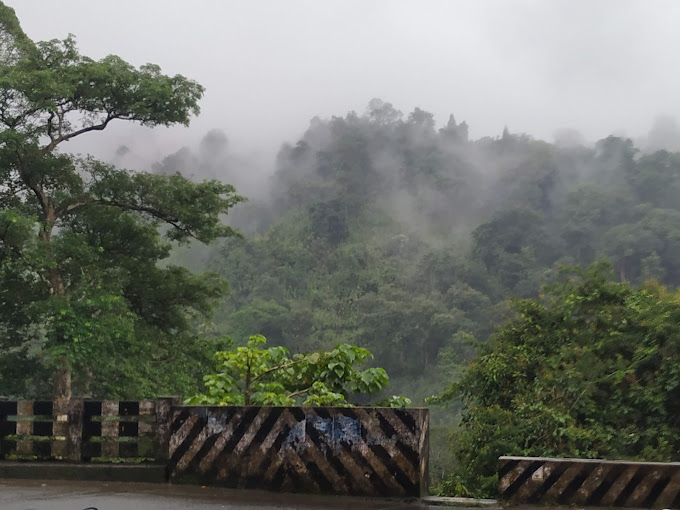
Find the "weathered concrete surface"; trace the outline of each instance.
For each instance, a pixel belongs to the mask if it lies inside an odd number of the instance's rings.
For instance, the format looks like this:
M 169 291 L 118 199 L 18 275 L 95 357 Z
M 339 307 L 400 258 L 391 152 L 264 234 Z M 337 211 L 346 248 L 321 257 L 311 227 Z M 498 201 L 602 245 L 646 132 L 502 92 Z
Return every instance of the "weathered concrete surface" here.
M 311 495 L 287 495 L 256 491 L 243 491 L 219 488 L 208 488 L 135 483 L 127 484 L 82 482 L 20 481 L 0 480 L 0 510 L 81 510 L 89 506 L 104 510 L 292 510 L 345 510 L 351 508 L 366 510 L 424 510 L 435 508 L 421 502 L 343 497 L 327 497 Z
M 259 489 L 282 492 L 381 497 L 415 498 L 428 495 L 429 413 L 427 409 L 300 407 L 184 407 L 173 397 L 141 401 L 95 400 L 47 401 L 7 400 L 0 397 L 0 477 L 12 478 L 117 481 L 167 481 L 169 475 L 173 482 L 244 489 Z M 138 466 L 139 462 L 153 462 L 162 466 Z M 112 463 L 125 462 L 134 467 L 122 468 Z M 24 464 L 8 463 L 25 460 Z
M 613 461 L 590 459 L 570 459 L 519 457 L 500 457 L 499 462 L 499 498 L 511 504 L 535 504 L 616 507 L 643 508 L 680 508 L 680 463 Z
M 261 489 L 274 491 L 381 497 L 420 497 L 428 494 L 428 457 L 429 413 L 427 409 L 300 407 L 187 407 L 174 407 L 169 446 L 169 470 L 172 482 L 211 485 L 244 489 Z
M 54 401 L 8 400 L 0 397 L 0 458 L 9 460 L 86 462 L 108 460 L 135 462 L 153 460 L 164 463 L 168 460 L 169 422 L 174 397 L 165 397 L 154 400 L 130 401 L 107 400 L 101 401 L 78 398 L 68 401 L 58 400 Z
M 426 496 L 428 497 L 421 498 L 421 502 L 428 505 L 441 507 L 442 506 L 448 507 L 469 508 L 478 508 L 493 509 L 500 508 L 498 501 L 493 499 L 480 499 L 474 498 L 452 497 Z
M 164 465 L 140 464 L 140 465 L 101 463 L 103 464 L 91 464 L 31 462 L 13 462 L 1 461 L 0 466 L 0 479 L 49 480 L 66 480 L 85 481 L 165 483 L 167 479 L 167 470 Z

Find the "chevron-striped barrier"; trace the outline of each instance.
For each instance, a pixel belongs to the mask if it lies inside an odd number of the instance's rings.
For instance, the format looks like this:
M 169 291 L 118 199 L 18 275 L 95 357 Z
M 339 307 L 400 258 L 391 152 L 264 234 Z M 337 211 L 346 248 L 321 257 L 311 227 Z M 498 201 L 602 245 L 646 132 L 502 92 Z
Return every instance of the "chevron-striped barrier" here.
M 172 481 L 191 482 L 242 488 L 254 488 L 279 491 L 382 496 L 417 497 L 427 494 L 427 471 L 429 411 L 424 409 L 259 407 L 174 407 L 172 417 L 169 453 L 170 457 L 169 470 Z
M 648 508 L 680 508 L 680 463 L 662 463 L 569 459 L 518 457 L 500 457 L 499 462 L 499 495 L 502 500 L 514 504 L 552 504 L 586 506 L 606 506 Z

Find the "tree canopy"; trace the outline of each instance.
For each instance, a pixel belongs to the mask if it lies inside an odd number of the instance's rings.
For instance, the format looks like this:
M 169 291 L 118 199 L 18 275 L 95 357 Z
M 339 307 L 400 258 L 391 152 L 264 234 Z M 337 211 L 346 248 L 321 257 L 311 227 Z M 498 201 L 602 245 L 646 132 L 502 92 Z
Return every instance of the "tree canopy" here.
M 354 366 L 364 364 L 373 355 L 366 349 L 342 343 L 331 350 L 311 353 L 298 353 L 290 357 L 289 349 L 279 346 L 265 348 L 266 340 L 262 335 L 253 335 L 249 339 L 246 346 L 216 353 L 215 357 L 218 361 L 217 373 L 204 376 L 205 392 L 187 399 L 186 403 L 194 405 L 269 405 L 288 406 L 296 405 L 311 406 L 349 406 L 351 398 L 379 392 L 387 387 L 389 378 L 385 370 L 376 366 L 359 370 Z M 410 405 L 410 400 L 404 397 L 394 396 L 377 403 L 382 406 L 399 407 Z
M 197 152 L 186 146 L 151 166 L 151 172 L 133 172 L 68 152 L 68 140 L 98 134 L 117 121 L 153 126 L 186 125 L 198 111 L 203 88 L 189 78 L 165 75 L 155 64 L 136 67 L 113 55 L 96 61 L 80 54 L 73 38 L 34 43 L 24 33 L 12 10 L 0 2 L 0 394 L 47 397 L 55 380 L 59 397 L 76 394 L 129 399 L 167 393 L 196 395 L 203 376 L 213 370 L 213 353 L 221 352 L 204 397 L 221 403 L 246 401 L 242 367 L 267 371 L 288 359 L 319 370 L 347 352 L 372 352 L 390 375 L 395 393 L 407 393 L 418 404 L 460 379 L 452 409 L 432 411 L 433 426 L 450 427 L 463 407 L 464 420 L 456 443 L 460 469 L 449 487 L 485 492 L 491 485 L 494 456 L 504 453 L 568 454 L 668 459 L 677 448 L 673 357 L 677 295 L 672 289 L 680 285 L 680 155 L 665 150 L 643 151 L 630 139 L 613 135 L 588 145 L 572 133 L 551 143 L 505 129 L 499 135 L 471 139 L 468 125 L 451 115 L 440 129 L 433 114 L 418 108 L 406 113 L 377 98 L 362 112 L 311 120 L 308 130 L 282 146 L 274 162 L 274 175 L 253 185 L 255 199 L 245 205 L 233 186 L 216 179 L 245 182 L 258 172 L 244 172 L 220 130 L 209 132 Z M 349 398 L 354 389 L 327 380 L 317 393 L 260 375 L 249 402 Z M 566 281 L 558 269 L 562 264 L 586 267 L 598 260 L 610 259 L 615 276 L 610 280 L 597 268 Z M 263 334 L 277 348 L 227 343 L 225 337 L 245 339 L 253 333 Z M 543 296 L 540 289 L 546 284 L 557 284 Z
M 680 263 L 675 246 L 680 238 L 677 217 L 680 201 L 670 199 L 678 180 L 675 155 L 662 151 L 643 153 L 628 139 L 612 136 L 591 145 L 577 140 L 550 143 L 506 130 L 499 136 L 470 140 L 467 124 L 452 117 L 438 130 L 431 115 L 419 110 L 404 115 L 388 102 L 373 100 L 365 112 L 312 120 L 306 133 L 280 149 L 270 193 L 248 204 L 234 222 L 247 234 L 244 238 L 228 239 L 196 257 L 195 249 L 174 253 L 175 261 L 211 269 L 230 281 L 232 292 L 226 297 L 215 319 L 217 330 L 241 339 L 255 331 L 293 352 L 327 350 L 341 342 L 369 349 L 392 376 L 391 387 L 422 404 L 426 396 L 439 393 L 460 376 L 481 347 L 515 313 L 509 306 L 509 297 L 537 298 L 543 285 L 560 281 L 560 265 L 589 265 L 597 260 L 610 259 L 617 280 L 634 287 L 653 277 L 672 288 L 680 284 Z M 458 399 L 450 409 L 432 410 L 434 427 L 450 427 L 457 422 L 462 403 Z M 217 163 L 202 152 L 194 156 L 208 168 Z M 451 467 L 435 466 L 437 477 Z M 652 190 L 667 190 L 666 199 Z
M 236 234 L 233 229 L 222 222 L 222 215 L 242 199 L 231 185 L 213 181 L 194 183 L 178 174 L 162 175 L 122 170 L 87 157 L 76 157 L 62 150 L 65 143 L 74 138 L 104 129 L 113 121 L 131 121 L 147 126 L 187 125 L 191 116 L 197 114 L 204 87 L 182 76 L 164 76 L 158 66 L 149 64 L 136 68 L 115 55 L 96 61 L 78 53 L 74 38 L 34 43 L 24 34 L 12 9 L 0 3 L 0 140 L 0 341 L 4 349 L 0 361 L 0 391 L 11 394 L 46 393 L 44 380 L 57 369 L 56 392 L 59 397 L 71 395 L 71 370 L 75 371 L 79 392 L 114 395 L 129 392 L 135 387 L 142 393 L 173 387 L 152 364 L 171 358 L 177 360 L 179 373 L 187 371 L 181 365 L 205 356 L 192 340 L 194 315 L 208 316 L 215 300 L 224 294 L 224 282 L 211 276 L 196 276 L 177 266 L 159 267 L 158 262 L 168 257 L 172 243 L 195 239 L 206 242 Z M 139 360 L 144 352 L 148 361 L 141 366 L 130 361 Z M 34 377 L 17 377 L 17 373 L 31 373 Z
M 461 464 L 456 475 L 466 490 L 492 496 L 496 490 L 497 459 L 502 455 L 544 456 L 672 461 L 680 460 L 680 370 L 677 365 L 680 348 L 680 295 L 652 282 L 639 288 L 611 280 L 610 273 L 600 264 L 585 270 L 572 268 L 570 277 L 547 288 L 543 298 L 516 300 L 513 305 L 515 317 L 498 330 L 457 382 L 438 399 L 445 401 L 460 397 L 464 405 L 461 428 L 450 440 Z

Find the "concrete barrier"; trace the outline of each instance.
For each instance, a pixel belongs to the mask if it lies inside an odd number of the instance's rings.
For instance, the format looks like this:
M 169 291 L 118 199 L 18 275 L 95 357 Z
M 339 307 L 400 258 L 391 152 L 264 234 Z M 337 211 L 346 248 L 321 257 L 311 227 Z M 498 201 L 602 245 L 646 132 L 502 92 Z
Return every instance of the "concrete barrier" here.
M 420 497 L 428 493 L 427 476 L 429 411 L 425 409 L 359 408 L 241 407 L 174 407 L 169 450 L 170 458 L 169 466 L 171 481 L 281 491 L 393 497 Z
M 0 476 L 24 477 L 32 472 L 41 477 L 48 470 L 53 478 L 122 479 L 129 474 L 121 469 L 97 468 L 97 464 L 127 464 L 156 479 L 159 472 L 150 467 L 161 467 L 171 481 L 241 488 L 253 488 L 278 491 L 393 497 L 420 497 L 428 494 L 429 414 L 427 409 L 259 407 L 202 407 L 180 406 L 176 398 L 162 398 L 154 400 L 132 401 L 74 399 L 64 402 L 17 400 L 0 400 Z
M 153 400 L 133 401 L 73 399 L 69 401 L 0 400 L 0 460 L 19 461 L 68 461 L 73 463 L 94 462 L 151 462 L 166 463 L 168 456 L 169 420 L 173 398 L 161 398 Z
M 499 462 L 499 498 L 509 504 L 524 504 L 633 507 L 638 508 L 680 508 L 680 463 L 665 463 L 520 457 L 500 457 Z

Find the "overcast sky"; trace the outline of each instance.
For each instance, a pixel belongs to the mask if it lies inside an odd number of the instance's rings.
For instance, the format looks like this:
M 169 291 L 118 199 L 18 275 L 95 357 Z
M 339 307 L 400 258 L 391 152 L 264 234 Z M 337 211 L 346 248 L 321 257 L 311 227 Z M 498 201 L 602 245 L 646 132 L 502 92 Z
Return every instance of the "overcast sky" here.
M 407 113 L 417 106 L 434 113 L 439 124 L 445 123 L 450 113 L 471 125 L 471 137 L 497 136 L 507 124 L 511 132 L 523 132 L 549 140 L 558 128 L 575 128 L 592 141 L 614 132 L 636 136 L 647 132 L 658 115 L 680 116 L 680 72 L 676 60 L 680 39 L 680 2 L 673 0 L 466 0 L 237 0 L 4 0 L 15 9 L 25 31 L 36 41 L 75 34 L 82 53 L 97 59 L 113 52 L 135 64 L 158 63 L 167 73 L 179 73 L 201 82 L 207 89 L 200 116 L 189 129 L 159 130 L 150 136 L 158 151 L 167 153 L 185 140 L 195 141 L 213 127 L 223 128 L 235 147 L 247 150 L 278 147 L 282 141 L 295 141 L 313 116 L 343 115 L 349 110 L 363 112 L 370 98 L 379 97 Z M 119 127 L 106 139 L 123 143 L 133 134 Z

